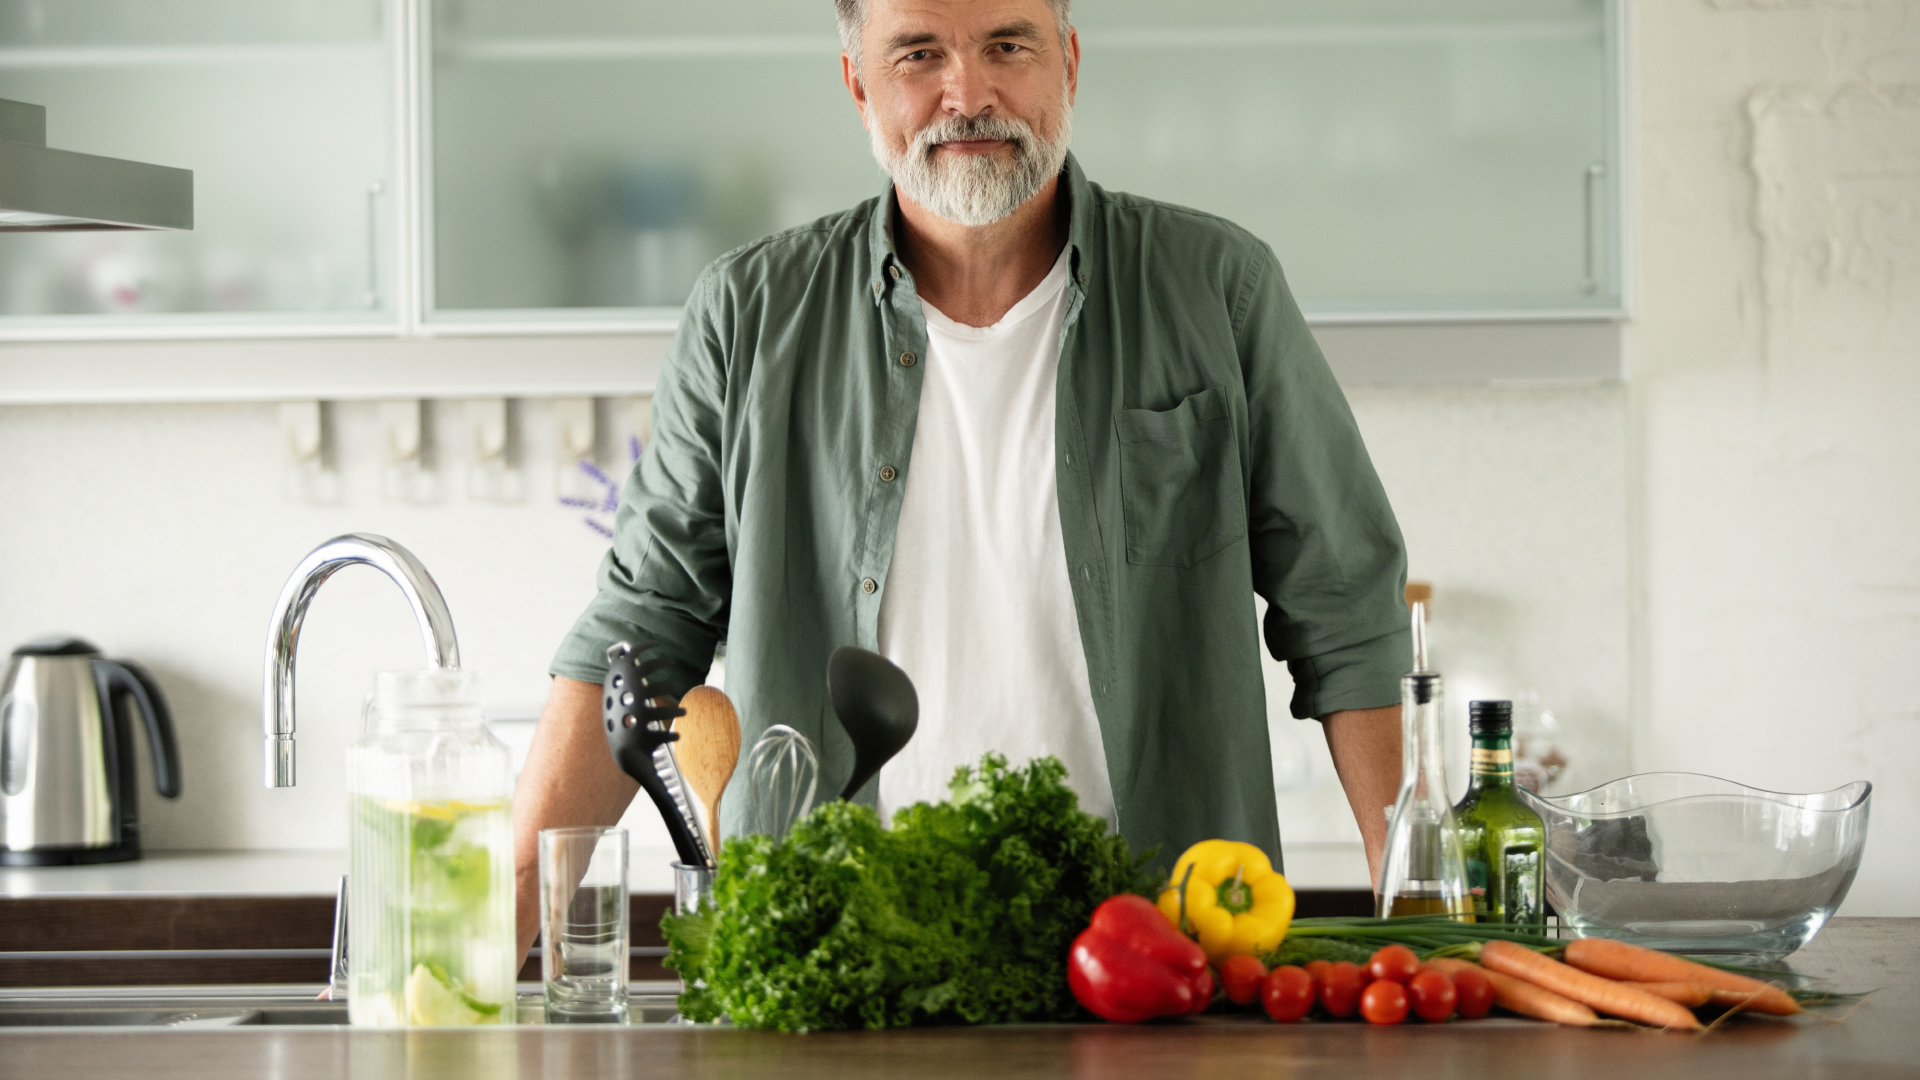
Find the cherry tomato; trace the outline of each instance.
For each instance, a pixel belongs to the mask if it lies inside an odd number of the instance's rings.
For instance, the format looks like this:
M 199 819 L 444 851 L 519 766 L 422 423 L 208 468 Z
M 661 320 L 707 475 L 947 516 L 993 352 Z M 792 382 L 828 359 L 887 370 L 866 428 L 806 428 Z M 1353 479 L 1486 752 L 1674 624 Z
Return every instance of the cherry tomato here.
M 1332 964 L 1328 969 L 1320 987 L 1320 1002 L 1331 1017 L 1346 1018 L 1353 1014 L 1366 982 L 1366 977 L 1360 966 L 1348 961 L 1340 961 Z
M 1453 983 L 1445 973 L 1431 968 L 1422 968 L 1407 985 L 1413 1012 L 1427 1022 L 1438 1022 L 1446 1020 L 1456 1010 L 1457 992 Z
M 1493 1002 L 1493 988 L 1487 976 L 1478 969 L 1463 968 L 1454 973 L 1451 977 L 1455 987 L 1457 999 L 1457 1010 L 1462 1018 L 1475 1019 L 1485 1016 L 1489 1012 Z
M 1315 1001 L 1313 978 L 1301 967 L 1284 965 L 1273 970 L 1266 979 L 1262 995 L 1262 1003 L 1269 1016 L 1275 1021 L 1292 1022 L 1300 1020 L 1311 1011 Z
M 1359 1007 L 1362 1015 L 1366 1021 L 1373 1024 L 1388 1025 L 1401 1023 L 1409 1013 L 1409 1002 L 1406 987 L 1399 982 L 1382 979 L 1369 984 L 1361 995 Z
M 1263 983 L 1268 973 L 1264 963 L 1256 957 L 1248 955 L 1237 955 L 1227 959 L 1220 967 L 1220 979 L 1226 998 L 1238 1005 L 1248 1005 L 1260 997 Z
M 1309 962 L 1303 966 L 1310 979 L 1314 1003 L 1317 1004 L 1321 1001 L 1326 973 L 1331 969 L 1332 963 L 1323 959 L 1316 959 Z
M 1367 967 L 1372 979 L 1393 981 L 1404 985 L 1410 981 L 1420 968 L 1418 957 L 1407 947 L 1398 943 L 1383 947 L 1373 954 Z

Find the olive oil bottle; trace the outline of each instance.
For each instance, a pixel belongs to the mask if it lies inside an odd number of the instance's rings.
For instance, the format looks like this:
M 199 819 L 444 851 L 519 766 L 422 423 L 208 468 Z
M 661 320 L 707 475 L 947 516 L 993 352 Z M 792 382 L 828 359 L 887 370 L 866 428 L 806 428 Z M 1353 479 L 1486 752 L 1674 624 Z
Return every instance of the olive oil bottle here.
M 1377 913 L 1381 918 L 1415 915 L 1449 915 L 1466 922 L 1474 921 L 1463 855 L 1456 824 L 1451 814 L 1442 763 L 1442 679 L 1426 663 L 1424 603 L 1413 603 L 1414 670 L 1403 678 L 1403 779 L 1389 825 L 1377 897 Z
M 1513 783 L 1511 701 L 1472 701 L 1469 708 L 1472 743 L 1470 787 L 1453 812 L 1462 847 L 1475 913 L 1481 919 L 1543 927 L 1543 822 L 1521 799 Z

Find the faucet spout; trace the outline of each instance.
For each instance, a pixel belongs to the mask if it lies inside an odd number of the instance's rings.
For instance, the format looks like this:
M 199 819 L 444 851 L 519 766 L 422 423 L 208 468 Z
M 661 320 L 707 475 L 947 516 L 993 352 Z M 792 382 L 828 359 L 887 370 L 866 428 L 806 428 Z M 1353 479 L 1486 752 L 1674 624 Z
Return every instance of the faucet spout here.
M 432 668 L 456 669 L 460 666 L 458 646 L 449 611 L 440 589 L 418 559 L 404 547 L 383 536 L 353 532 L 327 540 L 302 558 L 281 592 L 270 623 L 264 665 L 263 720 L 265 739 L 265 778 L 267 787 L 289 787 L 295 785 L 295 658 L 302 621 L 313 596 L 327 579 L 346 566 L 358 564 L 375 567 L 400 587 L 412 607 Z

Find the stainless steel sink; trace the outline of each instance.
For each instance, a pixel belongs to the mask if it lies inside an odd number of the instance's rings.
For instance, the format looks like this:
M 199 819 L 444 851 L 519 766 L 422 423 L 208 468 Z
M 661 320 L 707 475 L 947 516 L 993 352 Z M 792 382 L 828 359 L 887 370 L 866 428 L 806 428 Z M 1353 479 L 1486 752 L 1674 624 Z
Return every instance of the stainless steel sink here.
M 163 1028 L 189 1030 L 255 1025 L 335 1025 L 347 1023 L 346 1003 L 313 1000 L 313 991 L 296 996 L 286 988 L 258 988 L 246 993 L 221 992 L 227 988 L 106 988 L 75 990 L 8 991 L 0 995 L 0 1030 L 16 1031 L 25 1028 Z
M 120 1027 L 200 1029 L 253 1025 L 335 1025 L 347 1023 L 345 1004 L 317 1003 L 310 1007 L 281 1004 L 264 1008 L 245 1007 L 236 1003 L 222 1002 L 204 1007 L 130 1008 L 121 1007 L 103 1008 L 90 1006 L 50 1007 L 44 1002 L 26 1006 L 13 1003 L 0 1004 L 0 1029 L 94 1027 Z
M 34 1029 L 113 1028 L 149 1030 L 199 1030 L 261 1026 L 340 1026 L 349 1023 L 346 1002 L 314 1000 L 321 987 L 262 986 L 254 987 L 128 987 L 21 990 L 0 990 L 0 1030 L 15 1032 Z M 635 983 L 630 992 L 629 1023 L 637 1025 L 671 1024 L 677 1017 L 674 983 Z M 537 985 L 523 984 L 517 1008 L 521 1026 L 545 1023 L 543 1000 Z

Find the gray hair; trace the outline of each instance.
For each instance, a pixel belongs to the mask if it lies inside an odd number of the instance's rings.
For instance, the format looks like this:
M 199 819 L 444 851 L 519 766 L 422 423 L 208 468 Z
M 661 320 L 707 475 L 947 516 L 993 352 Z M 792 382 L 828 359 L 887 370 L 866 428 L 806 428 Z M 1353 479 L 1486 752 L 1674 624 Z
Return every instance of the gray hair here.
M 869 0 L 835 0 L 836 15 L 843 51 L 852 58 L 857 70 L 862 62 L 861 38 L 869 16 Z M 1072 0 L 1046 0 L 1056 20 L 1059 37 L 1064 49 L 1070 30 L 1070 9 Z

